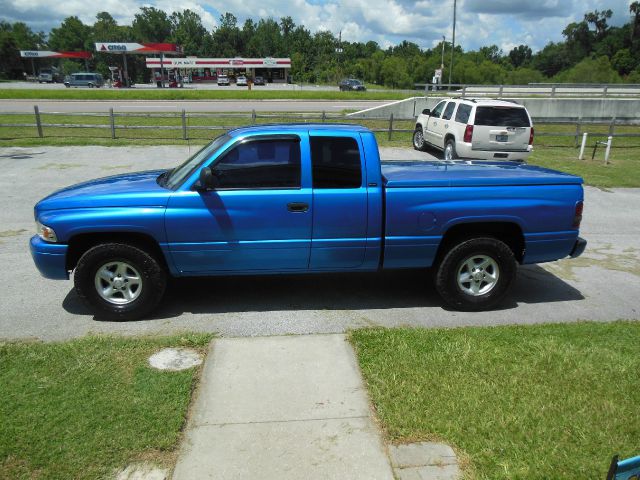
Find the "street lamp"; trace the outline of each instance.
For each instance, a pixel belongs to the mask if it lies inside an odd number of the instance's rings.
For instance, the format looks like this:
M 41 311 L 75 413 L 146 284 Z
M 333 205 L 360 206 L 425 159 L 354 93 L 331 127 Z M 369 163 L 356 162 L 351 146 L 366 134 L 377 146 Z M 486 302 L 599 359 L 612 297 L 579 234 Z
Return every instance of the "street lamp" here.
M 453 19 L 453 27 L 452 42 L 451 59 L 449 75 L 449 89 L 451 88 L 452 76 L 454 61 L 455 39 L 456 16 L 456 0 L 454 0 Z

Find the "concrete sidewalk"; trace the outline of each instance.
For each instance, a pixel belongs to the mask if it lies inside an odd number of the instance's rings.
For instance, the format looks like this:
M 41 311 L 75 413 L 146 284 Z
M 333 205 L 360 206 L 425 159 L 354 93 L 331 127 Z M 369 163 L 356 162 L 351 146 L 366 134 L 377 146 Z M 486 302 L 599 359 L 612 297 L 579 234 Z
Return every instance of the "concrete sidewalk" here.
M 202 381 L 173 476 L 174 480 L 213 479 L 368 479 L 393 479 L 392 471 L 377 429 L 370 415 L 369 405 L 352 349 L 343 335 L 302 336 L 216 339 L 213 343 L 204 368 Z

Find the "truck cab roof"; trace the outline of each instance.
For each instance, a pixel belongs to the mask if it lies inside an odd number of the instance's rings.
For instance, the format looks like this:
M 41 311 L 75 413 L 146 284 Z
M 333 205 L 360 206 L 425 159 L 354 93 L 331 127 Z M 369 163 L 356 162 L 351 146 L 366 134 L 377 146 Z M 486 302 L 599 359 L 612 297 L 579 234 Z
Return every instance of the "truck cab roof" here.
M 250 134 L 271 134 L 286 133 L 305 132 L 311 130 L 320 131 L 370 133 L 371 132 L 368 128 L 358 125 L 350 124 L 328 123 L 296 123 L 292 124 L 265 124 L 242 127 L 229 131 L 228 136 L 235 137 Z

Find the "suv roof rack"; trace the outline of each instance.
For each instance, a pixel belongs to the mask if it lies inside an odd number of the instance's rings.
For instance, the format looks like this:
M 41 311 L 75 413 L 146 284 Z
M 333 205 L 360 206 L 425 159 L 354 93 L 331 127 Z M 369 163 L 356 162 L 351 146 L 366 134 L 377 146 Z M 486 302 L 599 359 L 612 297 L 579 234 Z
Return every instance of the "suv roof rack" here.
M 469 102 L 477 103 L 477 100 L 475 98 L 463 97 L 459 97 L 460 100 L 471 101 Z

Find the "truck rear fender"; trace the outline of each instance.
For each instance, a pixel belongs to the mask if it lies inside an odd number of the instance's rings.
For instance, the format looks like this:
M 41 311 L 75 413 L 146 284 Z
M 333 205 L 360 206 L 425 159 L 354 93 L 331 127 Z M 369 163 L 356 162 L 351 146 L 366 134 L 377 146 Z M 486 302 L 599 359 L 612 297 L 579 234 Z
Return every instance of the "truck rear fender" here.
M 517 261 L 521 263 L 524 257 L 525 243 L 523 232 L 521 226 L 514 222 L 499 221 L 491 222 L 466 222 L 454 224 L 447 229 L 439 245 L 434 263 L 436 266 L 452 247 L 468 239 L 482 237 L 489 237 L 496 238 L 506 244 L 512 251 Z

